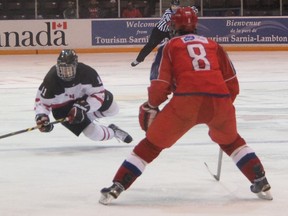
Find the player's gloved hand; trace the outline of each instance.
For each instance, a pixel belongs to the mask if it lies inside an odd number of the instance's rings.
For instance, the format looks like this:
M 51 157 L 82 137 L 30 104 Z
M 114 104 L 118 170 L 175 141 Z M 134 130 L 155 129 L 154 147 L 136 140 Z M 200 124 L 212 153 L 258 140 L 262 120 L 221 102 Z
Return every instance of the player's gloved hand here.
M 191 7 L 195 14 L 198 14 L 199 11 L 198 10 L 195 6 L 191 6 Z
M 53 130 L 54 126 L 53 124 L 50 124 L 50 120 L 48 115 L 44 114 L 37 114 L 35 118 L 35 120 L 38 127 L 39 125 L 39 130 L 42 132 L 51 132 Z
M 86 114 L 89 110 L 90 109 L 90 105 L 88 104 L 86 100 L 79 100 L 73 104 L 73 106 L 69 112 L 67 118 L 68 116 L 68 122 L 71 124 L 78 124 L 85 120 Z
M 158 107 L 154 108 L 149 106 L 148 102 L 146 102 L 142 104 L 139 109 L 139 113 L 138 118 L 140 126 L 142 130 L 147 131 L 149 127 L 159 112 L 160 111 Z

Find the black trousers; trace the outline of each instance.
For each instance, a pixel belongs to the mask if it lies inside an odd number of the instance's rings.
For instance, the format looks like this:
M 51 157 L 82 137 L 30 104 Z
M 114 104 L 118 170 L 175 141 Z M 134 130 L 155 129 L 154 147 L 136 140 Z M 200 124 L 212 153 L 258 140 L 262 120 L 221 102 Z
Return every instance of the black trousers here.
M 85 118 L 81 123 L 77 124 L 70 124 L 69 122 L 65 122 L 61 123 L 61 124 L 77 136 L 79 136 L 82 132 L 91 122 L 91 120 L 85 114 Z M 68 104 L 60 108 L 54 109 L 52 111 L 53 117 L 56 119 L 58 119 L 67 117 L 68 114 L 71 109 L 72 109 L 73 105 L 76 101 L 73 101 Z
M 146 56 L 150 54 L 155 47 L 159 44 L 160 44 L 161 41 L 166 38 L 170 38 L 169 32 L 165 32 L 161 31 L 156 27 L 155 26 L 152 30 L 152 31 L 147 44 L 142 48 L 138 55 L 136 59 L 139 62 L 143 62 L 146 57 Z
M 64 122 L 61 124 L 77 136 L 79 136 L 82 132 L 91 122 L 91 120 L 85 114 L 85 117 L 83 121 L 81 123 L 77 124 L 71 124 L 68 122 Z M 76 100 L 71 102 L 62 107 L 58 108 L 52 110 L 53 117 L 56 119 L 66 118 L 69 112 L 72 108 L 74 103 L 78 101 L 79 99 Z M 111 105 L 113 101 L 113 95 L 110 91 L 106 90 L 105 91 L 105 97 L 102 106 L 97 110 L 101 112 L 108 110 Z M 87 96 L 84 96 L 84 97 L 79 100 L 86 100 Z

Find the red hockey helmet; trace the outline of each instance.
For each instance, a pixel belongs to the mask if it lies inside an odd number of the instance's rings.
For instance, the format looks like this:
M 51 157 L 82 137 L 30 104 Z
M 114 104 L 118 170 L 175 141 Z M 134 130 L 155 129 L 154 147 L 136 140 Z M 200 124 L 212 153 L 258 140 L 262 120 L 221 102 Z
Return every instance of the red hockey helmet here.
M 175 32 L 177 32 L 181 34 L 189 33 L 193 33 L 195 32 L 198 20 L 198 18 L 195 12 L 191 7 L 187 6 L 188 7 L 182 7 L 177 10 L 176 13 L 171 16 L 171 24 L 170 29 Z

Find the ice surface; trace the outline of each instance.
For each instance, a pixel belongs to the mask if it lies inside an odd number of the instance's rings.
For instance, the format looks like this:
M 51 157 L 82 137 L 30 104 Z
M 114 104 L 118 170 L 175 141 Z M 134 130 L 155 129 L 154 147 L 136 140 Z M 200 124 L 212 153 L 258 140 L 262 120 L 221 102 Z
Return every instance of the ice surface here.
M 131 145 L 119 143 L 115 140 L 100 142 L 93 142 L 83 136 L 76 137 L 60 125 L 56 125 L 54 131 L 48 134 L 33 131 L 5 138 L 0 140 L 0 216 L 148 216 L 179 216 L 189 215 L 204 216 L 208 215 L 219 216 L 243 215 L 248 216 L 286 216 L 288 193 L 287 181 L 288 173 L 288 52 L 229 52 L 230 56 L 238 73 L 241 91 L 235 103 L 237 111 L 238 125 L 239 132 L 262 160 L 272 187 L 273 201 L 259 200 L 249 189 L 250 183 L 239 171 L 230 158 L 224 154 L 221 178 L 218 183 L 208 172 L 204 164 L 205 161 L 216 174 L 218 154 L 218 147 L 209 140 L 206 127 L 202 125 L 195 127 L 170 149 L 163 152 L 152 164 L 148 165 L 144 173 L 134 184 L 109 206 L 104 206 L 98 203 L 101 188 L 111 185 L 111 181 L 117 169 L 136 144 L 143 138 L 144 134 L 138 127 L 138 106 L 146 100 L 146 89 L 149 82 L 149 70 L 154 55 L 150 54 L 145 61 L 134 68 L 129 65 L 138 53 L 79 54 L 79 60 L 94 67 L 99 72 L 107 89 L 113 92 L 121 110 L 117 116 L 100 120 L 105 126 L 113 122 L 131 133 L 134 139 Z M 15 56 L 0 56 L 0 99 L 1 103 L 0 116 L 1 125 L 0 135 L 35 126 L 33 108 L 36 89 L 51 66 L 55 63 L 57 55 L 27 55 Z

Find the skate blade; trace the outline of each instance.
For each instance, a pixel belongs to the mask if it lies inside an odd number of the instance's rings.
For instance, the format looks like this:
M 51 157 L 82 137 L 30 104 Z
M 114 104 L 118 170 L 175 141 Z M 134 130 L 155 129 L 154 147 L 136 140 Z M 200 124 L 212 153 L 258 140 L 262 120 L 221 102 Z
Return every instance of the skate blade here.
M 266 191 L 264 192 L 260 192 L 256 194 L 258 197 L 258 198 L 266 200 L 273 200 L 273 198 L 270 191 Z
M 99 200 L 99 204 L 100 203 L 104 205 L 109 205 L 112 201 L 113 200 L 115 199 L 112 195 L 108 194 L 102 194 Z

